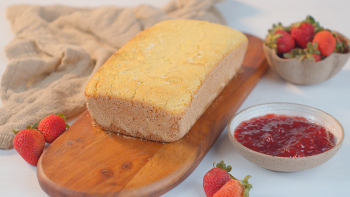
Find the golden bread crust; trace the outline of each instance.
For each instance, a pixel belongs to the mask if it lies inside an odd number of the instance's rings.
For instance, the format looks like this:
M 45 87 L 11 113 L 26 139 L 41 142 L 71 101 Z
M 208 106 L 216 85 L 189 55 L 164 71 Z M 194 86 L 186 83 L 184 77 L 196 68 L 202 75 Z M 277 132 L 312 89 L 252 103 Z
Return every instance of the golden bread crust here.
M 177 140 L 184 136 L 219 93 L 240 68 L 248 43 L 247 38 L 240 32 L 225 26 L 202 21 L 186 20 L 172 20 L 159 23 L 137 35 L 124 46 L 105 63 L 92 78 L 86 86 L 85 95 L 88 108 L 94 120 L 102 129 L 162 142 L 169 142 Z

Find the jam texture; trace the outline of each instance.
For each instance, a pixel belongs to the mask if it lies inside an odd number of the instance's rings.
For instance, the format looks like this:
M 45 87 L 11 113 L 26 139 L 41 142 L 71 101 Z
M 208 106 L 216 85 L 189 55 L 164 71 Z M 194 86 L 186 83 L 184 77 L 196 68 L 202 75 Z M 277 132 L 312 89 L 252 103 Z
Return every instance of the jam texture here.
M 300 117 L 282 115 L 268 114 L 268 115 L 256 117 L 246 121 L 244 121 L 235 129 L 234 136 L 237 141 L 248 148 L 258 152 L 270 155 L 284 157 L 300 157 L 309 156 L 322 153 L 330 149 L 335 146 L 334 135 L 328 131 L 324 127 L 308 121 L 307 119 Z

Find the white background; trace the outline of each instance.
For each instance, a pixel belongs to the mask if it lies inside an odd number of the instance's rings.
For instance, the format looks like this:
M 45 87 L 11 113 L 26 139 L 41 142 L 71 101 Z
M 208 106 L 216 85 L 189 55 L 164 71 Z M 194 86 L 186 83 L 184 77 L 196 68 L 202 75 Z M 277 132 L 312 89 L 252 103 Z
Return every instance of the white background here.
M 177 196 L 205 196 L 202 186 L 202 179 L 205 173 L 211 169 L 213 163 L 222 160 L 233 166 L 232 174 L 236 177 L 241 178 L 248 174 L 252 175 L 250 182 L 254 185 L 250 196 L 268 197 L 339 196 L 350 196 L 350 139 L 347 134 L 350 130 L 350 60 L 341 71 L 330 80 L 316 85 L 304 86 L 296 85 L 286 82 L 270 69 L 244 102 L 238 111 L 257 104 L 271 102 L 290 102 L 308 105 L 323 110 L 333 116 L 343 125 L 346 135 L 343 145 L 335 156 L 327 162 L 315 168 L 299 172 L 289 173 L 282 173 L 270 171 L 259 167 L 240 156 L 230 143 L 225 129 L 217 141 L 196 169 L 186 180 L 164 195 L 168 197 Z M 286 25 L 304 19 L 307 15 L 311 15 L 325 27 L 339 32 L 350 38 L 350 0 L 296 0 L 290 1 L 274 0 L 244 0 L 236 1 L 228 0 L 215 5 L 227 20 L 228 26 L 253 35 L 263 38 L 273 23 L 281 22 Z M 36 168 L 26 163 L 14 149 L 10 150 L 0 149 L 0 196 L 48 196 L 41 189 L 38 183 L 36 175 Z M 166 4 L 168 0 L 113 0 L 83 1 L 61 0 L 13 0 L 9 1 L 4 0 L 0 2 L 0 73 L 2 75 L 8 62 L 2 49 L 15 37 L 5 16 L 6 9 L 10 4 L 25 3 L 44 5 L 61 4 L 77 6 L 99 6 L 103 5 L 134 6 L 143 3 L 160 7 Z

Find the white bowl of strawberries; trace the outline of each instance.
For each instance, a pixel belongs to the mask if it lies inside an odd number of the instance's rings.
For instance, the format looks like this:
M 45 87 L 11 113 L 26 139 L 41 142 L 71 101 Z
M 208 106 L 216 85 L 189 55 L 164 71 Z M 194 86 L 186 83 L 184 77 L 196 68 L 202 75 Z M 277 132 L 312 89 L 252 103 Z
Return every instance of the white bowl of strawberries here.
M 332 77 L 339 72 L 346 63 L 350 56 L 349 47 L 349 39 L 339 33 L 321 27 L 311 16 L 307 16 L 305 20 L 292 24 L 289 26 L 284 26 L 280 23 L 269 30 L 269 34 L 267 35 L 263 45 L 263 48 L 268 62 L 271 68 L 276 71 L 279 75 L 287 81 L 296 84 L 308 85 L 322 82 Z

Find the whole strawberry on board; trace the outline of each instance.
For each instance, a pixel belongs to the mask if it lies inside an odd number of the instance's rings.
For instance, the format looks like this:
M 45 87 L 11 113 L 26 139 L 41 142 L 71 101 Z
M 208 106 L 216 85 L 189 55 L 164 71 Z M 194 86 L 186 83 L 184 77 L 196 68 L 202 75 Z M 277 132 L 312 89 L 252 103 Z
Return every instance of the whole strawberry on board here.
M 39 122 L 38 130 L 42 132 L 46 142 L 49 143 L 51 143 L 65 131 L 65 130 L 70 126 L 65 123 L 65 116 L 62 114 L 52 114 L 47 116 Z
M 216 192 L 213 197 L 249 197 L 249 192 L 253 185 L 249 184 L 248 179 L 252 176 L 248 175 L 243 179 L 245 180 L 237 180 L 237 179 L 229 181 Z
M 35 128 L 37 124 L 36 122 L 33 126 L 27 126 L 27 128 L 19 131 L 12 130 L 16 135 L 13 140 L 13 144 L 15 149 L 25 161 L 26 161 L 30 164 L 36 166 L 40 157 L 43 152 L 45 145 L 45 140 L 43 136 L 39 131 L 35 129 Z
M 318 32 L 314 37 L 312 42 L 314 45 L 317 41 L 318 45 L 318 49 L 320 50 L 321 55 L 326 56 L 324 57 L 328 56 L 335 50 L 337 42 L 335 37 L 334 36 L 331 32 L 327 30 L 325 30 Z
M 203 182 L 203 187 L 207 197 L 211 197 L 227 182 L 233 179 L 234 177 L 228 173 L 233 169 L 230 165 L 228 166 L 223 162 L 225 161 L 220 161 L 215 167 L 215 161 L 213 164 L 213 168 L 204 175 Z

